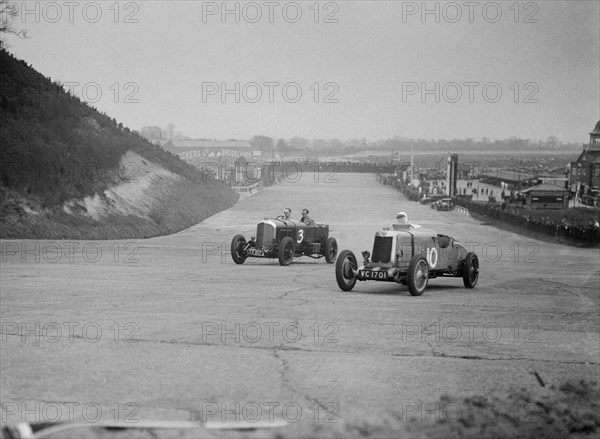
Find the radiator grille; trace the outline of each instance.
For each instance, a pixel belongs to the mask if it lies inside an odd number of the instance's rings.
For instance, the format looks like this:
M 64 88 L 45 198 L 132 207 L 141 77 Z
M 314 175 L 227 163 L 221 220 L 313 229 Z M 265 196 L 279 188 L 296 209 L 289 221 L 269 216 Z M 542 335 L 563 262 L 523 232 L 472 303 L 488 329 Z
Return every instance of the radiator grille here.
M 257 227 L 257 234 L 256 243 L 259 248 L 263 246 L 267 247 L 273 244 L 274 238 L 274 228 L 271 224 L 265 223 L 260 223 Z
M 379 263 L 389 263 L 391 259 L 391 253 L 393 241 L 393 238 L 391 237 L 376 236 L 375 238 L 372 256 L 372 262 Z

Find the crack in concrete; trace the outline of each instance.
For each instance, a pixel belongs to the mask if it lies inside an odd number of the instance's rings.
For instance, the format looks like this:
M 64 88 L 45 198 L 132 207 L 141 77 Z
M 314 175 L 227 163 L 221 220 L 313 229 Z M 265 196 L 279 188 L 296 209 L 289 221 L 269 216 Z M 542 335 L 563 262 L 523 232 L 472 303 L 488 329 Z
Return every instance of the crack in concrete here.
M 524 357 L 499 357 L 493 358 L 474 355 L 450 355 L 433 351 L 429 354 L 408 354 L 376 352 L 364 352 L 336 350 L 325 350 L 309 349 L 291 346 L 279 345 L 275 347 L 270 346 L 229 345 L 221 343 L 200 342 L 170 339 L 133 338 L 128 340 L 127 344 L 148 343 L 195 346 L 204 347 L 217 347 L 262 350 L 275 352 L 280 351 L 291 351 L 311 353 L 334 354 L 338 354 L 342 355 L 347 354 L 372 355 L 411 358 L 450 358 L 470 360 L 499 361 L 526 361 L 550 363 L 562 364 L 593 365 L 600 364 L 600 362 L 584 361 L 568 361 L 549 359 L 540 359 Z M 20 333 L 6 333 L 0 332 L 1 335 L 20 337 Z M 306 398 L 316 403 L 318 400 L 308 397 Z M 83 339 L 83 337 L 74 335 L 74 338 Z
M 318 399 L 311 396 L 305 393 L 301 392 L 292 385 L 289 378 L 288 379 L 287 374 L 290 370 L 290 367 L 288 361 L 281 357 L 278 351 L 282 347 L 275 347 L 272 351 L 274 357 L 280 362 L 280 366 L 282 366 L 280 370 L 280 374 L 282 385 L 290 390 L 296 394 L 302 396 L 306 400 L 315 404 L 316 404 L 327 413 L 331 413 L 330 412 L 327 407 L 329 404 L 324 404 Z
M 313 290 L 316 288 L 313 286 L 303 286 L 303 287 L 287 291 L 276 298 L 277 299 L 287 299 L 288 294 L 293 294 L 301 292 L 307 290 Z M 299 276 L 296 276 L 292 279 L 292 283 L 299 283 L 299 279 L 305 277 L 302 275 L 297 275 Z M 303 301 L 298 305 L 302 305 L 305 304 L 309 302 L 307 299 L 293 299 L 295 300 L 299 300 Z
M 568 364 L 587 365 L 591 365 L 600 364 L 600 363 L 583 361 L 567 361 L 547 359 L 535 359 L 524 357 L 501 357 L 495 358 L 483 357 L 475 355 L 450 355 L 443 353 L 434 353 L 433 357 L 462 359 L 471 360 L 496 361 L 531 361 L 549 363 Z M 392 354 L 392 356 L 405 356 L 400 354 Z M 405 355 L 407 357 L 411 357 L 415 355 Z M 424 355 L 421 357 L 425 357 Z
M 286 291 L 286 292 L 277 297 L 277 299 L 285 299 L 288 294 L 296 293 L 304 290 L 305 289 L 304 287 L 298 289 Z
M 543 283 L 548 284 L 552 286 L 558 287 L 560 291 L 582 298 L 588 298 L 583 294 L 568 290 L 569 288 L 580 289 L 593 289 L 590 287 L 586 287 L 571 285 L 569 285 L 563 282 L 553 281 L 544 278 L 540 278 L 539 281 Z
M 302 287 L 294 290 L 290 290 L 277 297 L 277 299 L 281 299 L 286 298 L 287 295 L 293 293 L 299 292 L 305 289 L 307 287 Z M 292 278 L 291 283 L 293 283 L 295 284 L 299 282 L 300 275 L 297 275 Z

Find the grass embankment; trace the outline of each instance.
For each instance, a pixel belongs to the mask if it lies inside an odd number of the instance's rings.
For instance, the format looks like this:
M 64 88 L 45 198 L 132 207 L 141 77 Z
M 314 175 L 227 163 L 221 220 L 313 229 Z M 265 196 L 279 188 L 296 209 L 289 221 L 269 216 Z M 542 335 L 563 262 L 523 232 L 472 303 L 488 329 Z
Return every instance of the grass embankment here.
M 61 85 L 53 82 L 4 50 L 0 50 L 0 196 L 0 238 L 49 238 L 96 239 L 138 238 L 170 233 L 186 228 L 236 203 L 238 195 L 156 145 L 152 144 L 113 119 L 66 92 Z M 150 169 L 147 173 L 156 176 L 135 198 L 110 198 L 106 193 L 124 185 L 136 185 L 139 170 L 147 165 Z M 133 152 L 141 160 L 136 163 L 124 161 L 124 157 Z M 90 199 L 95 199 L 93 207 L 104 206 L 100 215 L 90 211 Z M 129 209 L 118 204 L 133 204 Z M 166 173 L 172 178 L 162 178 Z

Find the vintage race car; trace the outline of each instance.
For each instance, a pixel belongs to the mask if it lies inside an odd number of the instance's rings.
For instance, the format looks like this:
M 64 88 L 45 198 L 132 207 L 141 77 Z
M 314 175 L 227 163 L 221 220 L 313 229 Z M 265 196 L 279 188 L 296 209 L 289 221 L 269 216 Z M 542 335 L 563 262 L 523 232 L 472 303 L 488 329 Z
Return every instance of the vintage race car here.
M 274 219 L 266 218 L 258 224 L 256 236 L 247 241 L 242 234 L 234 236 L 231 243 L 231 256 L 236 264 L 243 264 L 248 257 L 261 258 L 277 258 L 282 266 L 288 266 L 294 257 L 306 256 L 316 259 L 324 257 L 327 263 L 335 263 L 338 250 L 337 242 L 334 237 L 329 237 L 329 225 L 318 224 L 314 226 L 308 226 L 300 221 L 288 220 L 278 217 Z
M 437 234 L 424 228 L 417 228 L 409 224 L 404 225 L 394 225 L 392 230 L 385 228 L 375 234 L 372 256 L 368 251 L 362 252 L 363 262 L 359 265 L 353 251 L 343 250 L 338 257 L 336 265 L 336 278 L 338 286 L 345 291 L 351 291 L 357 281 L 373 280 L 391 282 L 407 285 L 411 295 L 418 296 L 424 292 L 429 280 L 436 277 L 462 277 L 465 288 L 472 288 L 477 284 L 479 273 L 479 261 L 475 253 L 469 251 L 461 244 L 450 236 Z
M 437 201 L 433 203 L 432 208 L 436 208 L 439 211 L 448 211 L 453 209 L 454 207 L 451 198 L 441 198 L 443 199 Z
M 430 205 L 436 202 L 442 198 L 443 198 L 443 195 L 432 195 L 430 196 L 426 196 L 420 199 L 419 202 L 420 203 L 426 205 Z

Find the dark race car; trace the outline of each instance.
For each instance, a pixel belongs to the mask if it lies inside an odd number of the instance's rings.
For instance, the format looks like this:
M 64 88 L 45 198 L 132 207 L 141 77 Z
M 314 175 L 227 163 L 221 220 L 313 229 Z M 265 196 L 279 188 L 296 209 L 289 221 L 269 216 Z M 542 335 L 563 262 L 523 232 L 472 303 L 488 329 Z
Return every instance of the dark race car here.
M 432 204 L 432 209 L 435 208 L 439 211 L 448 211 L 454 209 L 453 203 L 451 198 L 441 198 L 443 199 L 439 200 Z
M 306 256 L 316 259 L 324 257 L 327 263 L 334 263 L 337 255 L 338 248 L 336 239 L 329 236 L 329 225 L 318 224 L 314 226 L 308 226 L 300 221 L 288 220 L 279 217 L 275 219 L 266 218 L 257 225 L 256 236 L 247 241 L 242 234 L 234 235 L 231 244 L 231 256 L 236 264 L 243 264 L 248 257 L 261 258 L 277 258 L 282 266 L 288 266 L 294 257 Z
M 370 280 L 392 282 L 407 285 L 411 295 L 418 296 L 424 292 L 429 279 L 437 277 L 462 277 L 465 288 L 472 288 L 477 284 L 479 273 L 479 262 L 477 256 L 451 237 L 437 234 L 423 228 L 418 228 L 408 225 L 394 225 L 393 230 L 385 229 L 377 232 L 375 236 L 372 255 L 367 251 L 362 252 L 364 261 L 360 266 L 353 252 L 349 250 L 342 251 L 337 259 L 336 270 L 336 280 L 339 287 L 345 291 L 351 291 L 356 282 Z

